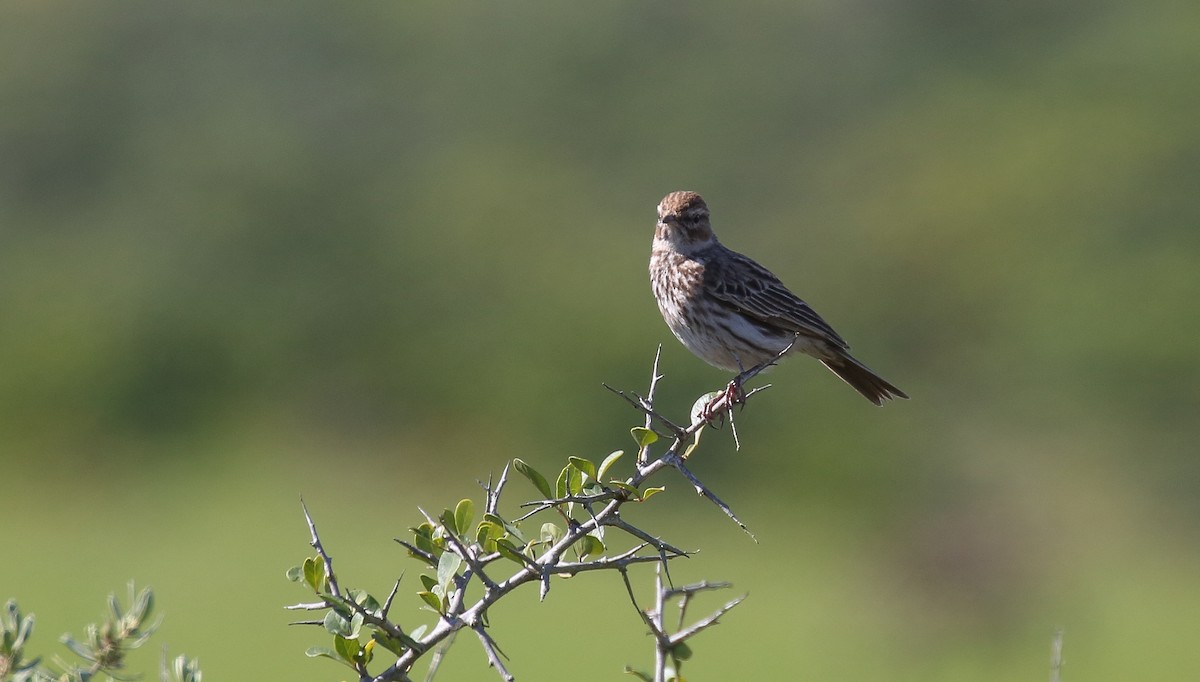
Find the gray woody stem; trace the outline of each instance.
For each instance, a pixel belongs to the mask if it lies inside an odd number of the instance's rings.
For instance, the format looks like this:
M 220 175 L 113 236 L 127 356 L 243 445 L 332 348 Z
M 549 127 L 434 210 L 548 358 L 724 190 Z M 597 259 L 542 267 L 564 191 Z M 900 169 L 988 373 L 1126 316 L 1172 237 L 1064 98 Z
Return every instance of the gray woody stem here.
M 669 635 L 663 625 L 663 602 L 675 597 L 686 601 L 696 591 L 714 587 L 706 583 L 685 588 L 670 588 L 667 561 L 691 554 L 622 519 L 622 506 L 641 497 L 620 487 L 601 484 L 601 491 L 539 500 L 521 505 L 534 508 L 519 521 L 542 511 L 554 511 L 568 522 L 560 538 L 535 557 L 524 557 L 511 574 L 500 580 L 501 572 L 515 566 L 500 552 L 486 553 L 480 543 L 421 510 L 429 524 L 445 537 L 445 551 L 462 559 L 462 568 L 445 585 L 446 594 L 436 623 L 415 640 L 386 615 L 398 588 L 394 586 L 382 612 L 372 612 L 348 597 L 336 579 L 333 566 L 306 506 L 304 512 L 311 536 L 311 544 L 324 564 L 329 590 L 321 602 L 298 604 L 288 608 L 305 610 L 348 609 L 366 625 L 400 641 L 403 647 L 395 663 L 376 675 L 368 674 L 365 663 L 354 663 L 360 682 L 408 682 L 416 662 L 432 650 L 434 660 L 425 679 L 431 681 L 453 636 L 465 627 L 476 634 L 489 664 L 505 682 L 511 682 L 515 676 L 507 669 L 502 651 L 487 630 L 487 611 L 491 606 L 526 583 L 540 583 L 544 600 L 553 575 L 571 575 L 600 570 L 619 570 L 633 599 L 627 572 L 631 564 L 656 563 L 656 607 L 650 615 L 638 609 L 656 637 L 656 679 L 662 679 L 673 649 L 712 624 L 742 599 L 736 599 L 703 620 Z M 640 446 L 633 474 L 623 481 L 624 486 L 641 491 L 646 482 L 664 469 L 674 468 L 697 490 L 749 534 L 744 523 L 684 465 L 706 423 L 701 421 L 683 429 L 655 412 L 653 401 L 660 376 L 658 366 L 660 349 L 655 358 L 649 390 L 645 398 L 613 390 L 643 413 L 647 430 L 657 423 L 669 429 L 675 440 L 658 458 L 651 455 L 649 443 Z M 632 548 L 615 554 L 570 561 L 565 555 L 588 535 L 603 529 L 618 531 L 636 541 Z M 497 515 L 510 468 L 506 465 L 498 480 L 483 485 L 486 513 Z M 413 556 L 436 568 L 440 557 L 403 540 L 397 539 Z M 588 513 L 581 521 L 570 517 L 566 513 L 572 504 Z M 474 582 L 476 598 L 471 602 L 466 595 Z

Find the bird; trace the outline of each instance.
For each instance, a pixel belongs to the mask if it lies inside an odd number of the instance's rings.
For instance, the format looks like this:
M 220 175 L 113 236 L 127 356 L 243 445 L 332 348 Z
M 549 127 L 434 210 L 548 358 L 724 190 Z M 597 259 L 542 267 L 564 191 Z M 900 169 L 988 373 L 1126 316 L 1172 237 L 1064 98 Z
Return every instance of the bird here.
M 725 407 L 740 401 L 742 380 L 773 364 L 783 354 L 802 353 L 813 357 L 875 405 L 909 396 L 849 354 L 849 345 L 815 310 L 792 292 L 771 271 L 750 258 L 723 245 L 712 230 L 709 207 L 697 192 L 678 191 L 667 194 L 658 205 L 656 224 L 649 265 L 651 287 L 662 317 L 676 338 L 690 351 L 716 368 L 739 373 L 727 388 Z M 710 413 L 719 398 L 705 410 Z

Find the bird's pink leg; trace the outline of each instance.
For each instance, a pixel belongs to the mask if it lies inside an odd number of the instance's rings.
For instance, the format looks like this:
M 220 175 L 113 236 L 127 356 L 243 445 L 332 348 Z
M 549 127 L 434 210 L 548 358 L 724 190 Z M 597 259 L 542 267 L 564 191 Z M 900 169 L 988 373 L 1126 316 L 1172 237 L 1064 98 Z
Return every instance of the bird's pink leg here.
M 711 422 L 729 412 L 738 404 L 742 402 L 746 396 L 743 386 L 742 374 L 739 374 L 728 384 L 726 388 L 709 402 L 702 410 L 701 417 L 706 421 Z
M 705 406 L 701 413 L 702 418 L 710 422 L 732 410 L 734 406 L 743 403 L 747 396 L 743 388 L 744 382 L 757 375 L 769 367 L 777 363 L 779 359 L 789 351 L 795 343 L 794 339 L 789 345 L 773 357 L 747 370 L 742 371 L 734 377 L 724 390 Z

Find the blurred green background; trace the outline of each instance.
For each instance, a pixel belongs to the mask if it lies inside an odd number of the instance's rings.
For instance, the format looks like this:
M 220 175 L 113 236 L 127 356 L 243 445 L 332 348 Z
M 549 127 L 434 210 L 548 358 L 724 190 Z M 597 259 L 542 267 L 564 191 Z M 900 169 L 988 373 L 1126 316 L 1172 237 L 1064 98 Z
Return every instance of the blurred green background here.
M 1181 2 L 948 2 L 404 2 L 381 3 L 6 3 L 0 15 L 0 593 L 39 615 L 37 649 L 101 613 L 104 595 L 132 578 L 154 587 L 167 618 L 158 642 L 199 657 L 211 679 L 344 679 L 344 669 L 302 653 L 325 639 L 313 629 L 288 628 L 282 605 L 305 599 L 283 574 L 309 552 L 298 498 L 304 494 L 345 583 L 382 593 L 407 568 L 404 595 L 416 591 L 416 567 L 392 541 L 420 517 L 480 491 L 475 482 L 517 455 L 544 469 L 628 447 L 636 413 L 600 386 L 645 387 L 656 344 L 664 343 L 660 407 L 676 416 L 728 377 L 695 359 L 671 338 L 650 297 L 645 270 L 657 200 L 677 188 L 703 192 L 724 242 L 765 262 L 839 329 L 862 359 L 915 398 L 876 410 L 813 361 L 795 361 L 769 375 L 775 386 L 738 416 L 743 449 L 735 453 L 728 430 L 708 434 L 694 467 L 759 535 L 756 545 L 676 479 L 642 512 L 648 528 L 701 553 L 675 569 L 678 580 L 730 580 L 751 598 L 697 641 L 689 679 L 1034 680 L 1047 677 L 1052 630 L 1065 627 L 1066 680 L 1193 679 L 1200 669 L 1200 359 L 1200 4 Z M 652 646 L 614 575 L 560 582 L 542 605 L 531 588 L 491 614 L 496 635 L 519 679 L 620 680 L 624 664 L 649 666 Z M 445 679 L 494 679 L 472 637 L 447 656 Z M 412 596 L 395 613 L 406 623 L 428 619 Z M 535 493 L 514 481 L 510 501 Z

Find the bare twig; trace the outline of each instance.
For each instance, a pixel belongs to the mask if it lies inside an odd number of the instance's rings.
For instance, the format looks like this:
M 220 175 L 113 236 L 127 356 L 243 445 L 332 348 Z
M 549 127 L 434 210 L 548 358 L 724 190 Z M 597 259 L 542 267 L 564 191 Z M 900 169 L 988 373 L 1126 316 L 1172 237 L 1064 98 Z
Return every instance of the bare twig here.
M 666 632 L 664 624 L 665 598 L 665 591 L 663 587 L 663 574 L 661 566 L 656 570 L 655 581 L 655 608 L 651 616 L 655 624 L 654 632 L 656 640 L 655 675 L 655 682 L 666 682 L 666 661 L 670 653 L 670 637 Z
M 656 431 L 660 435 L 677 436 L 685 431 L 685 429 L 654 410 L 649 401 L 635 393 L 628 394 L 607 384 L 601 384 L 608 390 L 619 396 L 628 402 L 634 407 L 646 415 L 646 428 L 653 430 L 653 419 L 669 429 L 670 434 L 662 434 Z M 645 459 L 641 459 L 638 463 L 644 463 Z
M 662 557 L 646 555 L 630 556 L 628 552 L 618 557 L 585 562 L 565 562 L 547 569 L 548 573 L 560 575 L 575 575 L 583 572 L 624 567 L 639 563 L 662 563 Z
M 514 523 L 518 523 L 541 512 L 556 508 L 563 504 L 576 503 L 583 505 L 588 512 L 592 513 L 589 505 L 599 502 L 614 499 L 624 493 L 613 490 L 607 490 L 595 495 L 570 495 L 555 499 L 530 501 L 520 504 L 522 508 L 531 507 L 535 508 L 513 520 Z
M 663 377 L 659 370 L 662 347 L 660 343 L 657 348 L 652 368 L 651 379 L 645 402 L 647 406 L 652 408 L 658 383 Z M 646 412 L 644 427 L 648 429 L 652 428 L 652 423 L 655 416 L 652 409 Z M 656 417 L 675 433 L 680 433 L 680 427 L 661 417 Z M 647 458 L 648 448 L 643 446 L 639 451 L 637 460 L 639 464 L 645 462 Z
M 740 451 L 741 444 L 739 436 L 737 431 L 735 418 L 734 417 L 734 412 L 731 407 L 728 413 L 730 429 L 735 445 L 735 451 Z
M 471 627 L 476 633 L 487 656 L 490 666 L 494 668 L 503 680 L 507 682 L 513 682 L 515 678 L 507 669 L 501 659 L 502 654 L 499 650 L 495 642 L 480 623 Z
M 673 556 L 689 556 L 691 553 L 674 546 L 624 521 L 619 517 L 608 522 L 608 525 L 618 528 L 654 547 L 661 552 L 666 552 Z
M 489 484 L 483 487 L 486 495 L 485 508 L 486 513 L 496 514 L 501 493 L 506 483 L 511 466 L 511 462 L 505 464 L 499 479 L 493 488 L 491 485 L 491 480 L 489 475 Z
M 1060 627 L 1055 629 L 1052 641 L 1052 650 L 1050 674 L 1050 682 L 1061 682 L 1061 671 L 1063 664 L 1063 647 L 1064 629 Z
M 667 668 L 670 661 L 677 678 L 683 661 L 675 652 L 687 640 L 718 623 L 720 618 L 743 601 L 746 595 L 736 598 L 690 626 L 684 627 L 684 615 L 690 598 L 701 591 L 724 589 L 732 586 L 728 583 L 703 582 L 675 588 L 664 587 L 663 571 L 660 565 L 655 575 L 655 607 L 648 611 L 642 609 L 637 600 L 626 570 L 620 569 L 625 586 L 631 602 L 655 640 L 654 682 L 665 682 L 667 678 Z M 680 602 L 678 630 L 673 634 L 667 633 L 664 624 L 666 604 L 671 598 L 679 598 Z
M 400 538 L 394 538 L 394 541 L 404 547 L 416 557 L 431 565 L 436 566 L 437 562 L 437 557 Z
M 313 520 L 302 498 L 301 499 L 302 507 L 310 533 L 310 544 L 322 559 L 331 594 L 337 596 L 341 595 L 333 569 L 332 563 L 332 559 L 323 547 Z
M 320 610 L 328 608 L 328 604 L 322 601 L 322 602 L 301 603 L 285 606 L 285 610 Z
M 790 343 L 772 358 L 757 365 L 743 372 L 736 377 L 735 381 L 742 383 L 756 376 L 767 369 L 777 364 L 796 344 L 801 334 L 797 332 Z
M 678 457 L 672 457 L 669 464 L 687 478 L 694 488 L 696 492 L 712 502 L 733 521 L 757 543 L 757 538 L 736 515 L 731 508 L 706 486 L 684 465 L 682 459 Z
M 696 594 L 705 591 L 712 591 L 731 588 L 733 583 L 725 582 L 702 581 L 697 583 L 671 588 L 667 590 L 666 598 L 671 598 L 679 596 L 689 599 Z
M 537 506 L 543 509 L 571 502 L 583 504 L 593 503 L 612 499 L 618 496 L 618 492 L 613 490 L 605 490 L 597 494 L 591 495 L 567 495 L 560 498 L 541 500 L 534 500 L 522 503 L 518 506 L 522 508 Z
M 656 352 L 652 368 L 652 374 L 646 400 L 652 404 L 654 399 L 655 394 L 658 382 L 664 377 L 659 372 L 659 366 L 661 355 L 662 345 L 660 344 L 656 347 Z
M 671 637 L 672 644 L 677 644 L 718 623 L 719 618 L 742 602 L 749 595 L 743 595 L 727 603 L 708 616 L 685 629 L 681 630 Z
M 618 569 L 621 574 L 632 604 L 639 615 L 650 630 L 651 634 L 658 637 L 661 632 L 655 622 L 649 615 L 638 603 L 628 576 L 628 572 L 624 566 Z
M 383 605 L 381 614 L 383 618 L 387 618 L 394 599 L 398 591 L 403 576 L 403 572 L 400 577 L 396 581 L 389 595 L 386 599 Z

